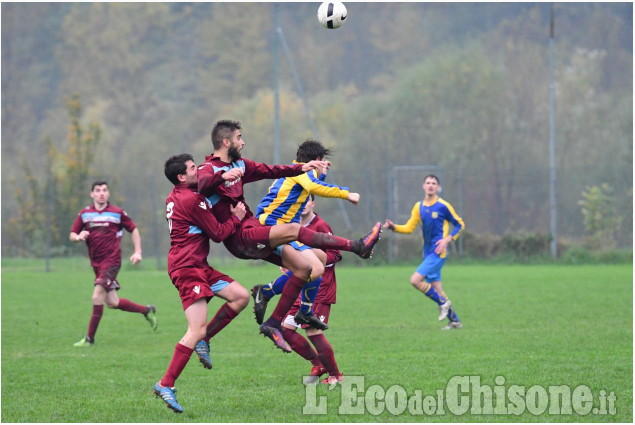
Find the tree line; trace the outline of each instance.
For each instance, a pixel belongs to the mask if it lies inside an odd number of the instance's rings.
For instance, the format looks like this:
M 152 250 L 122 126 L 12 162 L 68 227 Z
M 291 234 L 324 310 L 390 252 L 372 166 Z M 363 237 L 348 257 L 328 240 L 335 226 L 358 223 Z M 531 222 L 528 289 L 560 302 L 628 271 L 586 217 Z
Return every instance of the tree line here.
M 261 162 L 271 162 L 274 142 L 274 98 L 279 97 L 281 163 L 292 162 L 296 148 L 306 137 L 318 137 L 334 150 L 332 179 L 363 194 L 360 207 L 346 206 L 344 212 L 355 218 L 349 230 L 336 200 L 320 200 L 321 214 L 341 233 L 358 234 L 371 222 L 385 218 L 392 198 L 386 183 L 391 165 L 427 164 L 443 167 L 443 196 L 455 205 L 460 194 L 467 229 L 477 234 L 501 234 L 521 231 L 549 233 L 548 181 L 548 70 L 549 4 L 512 4 L 350 3 L 348 22 L 338 30 L 326 30 L 317 23 L 314 4 L 174 3 L 3 3 L 2 8 L 2 223 L 3 255 L 42 255 L 49 228 L 54 254 L 75 253 L 65 240 L 78 209 L 89 203 L 90 180 L 102 178 L 112 183 L 113 202 L 122 204 L 159 252 L 168 252 L 162 204 L 171 187 L 161 172 L 164 160 L 174 153 L 191 152 L 199 163 L 212 149 L 208 134 L 215 119 L 238 119 L 244 124 L 245 156 Z M 556 149 L 560 237 L 576 241 L 610 240 L 612 246 L 632 246 L 632 5 L 626 4 L 555 4 Z M 301 97 L 290 66 L 281 49 L 274 23 L 279 22 L 307 98 Z M 248 185 L 247 201 L 255 207 L 270 182 Z M 423 195 L 413 188 L 406 212 Z M 274 70 L 279 72 L 279 93 L 274 92 Z M 318 134 L 313 134 L 306 114 L 315 121 Z M 598 222 L 609 223 L 612 230 L 598 229 Z M 589 210 L 604 215 L 591 219 Z

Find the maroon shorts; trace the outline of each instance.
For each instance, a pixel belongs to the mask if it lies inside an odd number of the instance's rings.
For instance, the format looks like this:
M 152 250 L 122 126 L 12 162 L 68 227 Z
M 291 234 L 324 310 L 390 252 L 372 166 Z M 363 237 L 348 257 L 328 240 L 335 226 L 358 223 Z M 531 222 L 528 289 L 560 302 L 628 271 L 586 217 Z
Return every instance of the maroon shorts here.
M 188 267 L 174 270 L 170 275 L 171 280 L 179 292 L 184 310 L 200 299 L 205 298 L 208 302 L 214 295 L 214 293 L 219 291 L 231 283 L 234 279 L 210 267 L 204 268 L 199 268 Z
M 234 235 L 224 241 L 225 246 L 231 254 L 238 258 L 245 259 L 266 259 L 273 254 L 273 250 L 270 246 L 269 241 L 269 237 L 271 226 L 262 225 L 255 217 L 249 217 L 241 222 L 241 225 Z
M 331 304 L 313 303 L 313 309 L 314 313 L 319 319 L 325 323 L 328 323 L 330 312 Z M 295 322 L 294 319 L 295 314 L 299 311 L 300 305 L 300 299 L 298 298 L 293 305 L 287 314 L 287 315 L 283 321 L 283 323 L 291 325 L 291 326 L 300 327 L 303 329 L 309 328 L 309 325 L 300 325 Z
M 100 266 L 93 266 L 94 272 L 96 276 L 95 280 L 94 285 L 98 285 L 104 287 L 108 293 L 110 290 L 120 290 L 120 285 L 116 279 L 121 266 L 122 265 L 112 265 L 104 267 Z

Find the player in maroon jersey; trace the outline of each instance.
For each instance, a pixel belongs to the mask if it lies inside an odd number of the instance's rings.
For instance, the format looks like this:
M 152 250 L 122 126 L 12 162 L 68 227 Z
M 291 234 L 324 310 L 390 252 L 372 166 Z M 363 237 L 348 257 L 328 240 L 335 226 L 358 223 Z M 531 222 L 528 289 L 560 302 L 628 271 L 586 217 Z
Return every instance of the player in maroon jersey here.
M 121 252 L 120 245 L 123 229 L 131 233 L 134 251 L 130 258 L 132 265 L 136 264 L 142 260 L 141 239 L 139 231 L 134 223 L 123 209 L 110 204 L 108 200 L 110 195 L 107 181 L 95 181 L 92 186 L 90 195 L 93 200 L 93 205 L 86 207 L 80 211 L 72 227 L 69 238 L 73 242 L 85 241 L 88 248 L 89 257 L 96 276 L 92 298 L 93 309 L 86 337 L 73 345 L 77 347 L 93 346 L 97 329 L 102 316 L 104 302 L 109 308 L 143 314 L 153 330 L 157 329 L 156 309 L 154 305 L 141 305 L 117 296 L 117 292 L 120 288 L 117 277 L 121 264 Z
M 279 224 L 272 226 L 263 226 L 246 205 L 246 215 L 238 231 L 224 241 L 226 247 L 236 258 L 249 259 L 262 259 L 290 270 L 293 274 L 286 284 L 279 301 L 271 317 L 260 325 L 260 332 L 271 339 L 277 347 L 286 352 L 291 352 L 289 345 L 284 341 L 281 330 L 281 320 L 293 303 L 304 285 L 312 279 L 312 266 L 299 252 L 284 244 L 296 241 L 315 248 L 344 250 L 355 253 L 362 258 L 371 258 L 374 245 L 379 239 L 382 223 L 376 223 L 370 233 L 364 237 L 354 241 L 305 228 L 296 223 Z M 231 206 L 244 201 L 243 185 L 257 180 L 295 176 L 313 169 L 326 169 L 331 164 L 327 161 L 315 161 L 287 166 L 258 163 L 242 157 L 241 152 L 245 144 L 242 136 L 240 123 L 236 121 L 222 120 L 215 123 L 211 135 L 214 151 L 199 168 L 198 181 L 198 191 L 207 198 L 213 208 L 213 213 L 220 222 L 229 218 Z M 281 254 L 276 253 L 276 248 L 283 245 Z
M 163 378 L 155 384 L 154 392 L 157 397 L 161 397 L 168 407 L 178 413 L 184 411 L 175 398 L 174 384 L 195 350 L 204 368 L 212 369 L 212 365 L 209 353 L 209 340 L 232 321 L 249 303 L 249 293 L 243 286 L 230 277 L 209 266 L 207 259 L 210 249 L 209 238 L 218 243 L 225 239 L 238 229 L 246 211 L 244 204 L 240 202 L 230 208 L 231 215 L 221 225 L 215 218 L 205 198 L 197 192 L 197 168 L 190 154 L 182 154 L 171 157 L 166 161 L 164 171 L 166 176 L 175 186 L 166 200 L 167 219 L 171 242 L 168 258 L 168 273 L 174 285 L 178 290 L 188 324 L 187 332 L 176 346 L 171 362 Z M 207 324 L 207 304 L 214 295 L 226 300 L 212 320 Z
M 294 318 L 300 307 L 301 300 L 299 296 L 286 316 L 282 325 L 284 338 L 295 352 L 312 363 L 310 374 L 304 381 L 305 385 L 315 383 L 323 374 L 328 372 L 328 376 L 321 383 L 330 384 L 342 382 L 343 378 L 338 368 L 332 347 L 324 335 L 323 331 L 305 324 L 301 325 L 295 322 Z M 336 250 L 325 250 L 327 259 L 325 270 L 322 276 L 322 281 L 313 305 L 314 311 L 321 321 L 328 323 L 331 305 L 336 303 L 335 263 L 339 262 L 342 258 L 340 251 Z M 331 227 L 318 215 L 314 212 L 315 202 L 314 196 L 311 195 L 301 214 L 300 224 L 316 231 L 332 234 Z M 300 327 L 304 328 L 307 336 L 316 349 L 315 351 L 304 337 L 295 331 Z M 302 249 L 306 247 L 300 245 L 295 249 Z

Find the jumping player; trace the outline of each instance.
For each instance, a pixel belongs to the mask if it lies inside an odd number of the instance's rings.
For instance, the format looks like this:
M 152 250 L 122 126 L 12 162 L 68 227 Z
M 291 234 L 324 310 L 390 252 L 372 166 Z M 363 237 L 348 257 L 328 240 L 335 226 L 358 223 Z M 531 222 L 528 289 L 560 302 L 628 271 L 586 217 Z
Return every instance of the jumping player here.
M 270 187 L 268 194 L 264 196 L 257 208 L 256 216 L 262 224 L 269 225 L 300 222 L 310 196 L 317 195 L 324 197 L 346 199 L 355 205 L 359 202 L 360 197 L 359 193 L 350 192 L 348 188 L 330 184 L 324 182 L 327 170 L 312 170 L 298 176 L 277 179 Z M 302 301 L 295 318 L 296 323 L 310 325 L 315 328 L 323 330 L 329 328 L 313 315 L 312 305 L 320 286 L 322 273 L 316 273 L 316 269 L 322 271 L 326 262 L 326 256 L 324 251 L 316 249 L 301 250 L 302 255 L 312 264 L 314 281 L 303 288 L 300 295 Z M 324 147 L 320 141 L 308 139 L 298 147 L 294 164 L 305 163 L 315 160 L 322 161 L 330 154 L 330 150 Z M 269 296 L 261 293 L 263 285 L 257 285 L 252 288 L 252 295 L 254 299 L 254 309 L 257 323 L 262 324 Z M 277 285 L 284 285 L 290 276 L 288 272 L 276 279 Z
M 210 248 L 209 239 L 220 242 L 236 231 L 245 215 L 245 205 L 239 202 L 235 207 L 230 207 L 231 217 L 220 225 L 213 215 L 204 197 L 197 192 L 197 168 L 190 154 L 181 154 L 168 159 L 165 164 L 165 175 L 175 186 L 166 201 L 166 215 L 171 241 L 171 245 L 168 257 L 168 272 L 174 285 L 178 290 L 188 324 L 187 332 L 175 347 L 174 354 L 164 377 L 155 384 L 154 393 L 157 397 L 161 397 L 168 407 L 179 414 L 184 410 L 176 400 L 174 384 L 195 350 L 204 367 L 211 369 L 212 365 L 209 353 L 209 340 L 232 321 L 249 303 L 249 295 L 246 289 L 233 279 L 209 266 L 207 259 Z M 226 300 L 212 320 L 207 324 L 207 305 L 214 295 Z
M 301 226 L 297 223 L 279 224 L 272 226 L 265 226 L 257 220 L 246 205 L 246 215 L 237 232 L 223 241 L 228 251 L 238 258 L 247 259 L 262 259 L 290 270 L 293 275 L 289 280 L 271 317 L 260 326 L 260 331 L 274 342 L 276 346 L 286 352 L 292 351 L 282 337 L 281 320 L 293 303 L 305 283 L 312 280 L 312 267 L 300 253 L 289 246 L 285 246 L 280 254 L 274 252 L 277 247 L 295 241 L 320 249 L 336 249 L 354 252 L 362 258 L 369 258 L 381 232 L 381 223 L 376 223 L 370 233 L 363 238 L 354 241 L 331 235 L 312 231 Z M 198 189 L 208 200 L 213 207 L 212 211 L 219 222 L 229 218 L 231 206 L 244 201 L 243 185 L 257 180 L 295 176 L 313 169 L 326 169 L 329 165 L 328 161 L 311 161 L 307 163 L 288 166 L 262 164 L 242 157 L 241 152 L 245 144 L 242 136 L 240 123 L 236 121 L 224 120 L 215 123 L 211 135 L 214 151 L 199 168 L 198 181 Z
M 409 280 L 412 285 L 439 305 L 439 322 L 447 317 L 450 321 L 442 330 L 458 329 L 463 326 L 454 310 L 451 302 L 443 291 L 441 279 L 441 270 L 447 258 L 447 247 L 450 242 L 457 239 L 464 228 L 464 222 L 456 213 L 452 205 L 438 196 L 440 185 L 438 177 L 434 175 L 429 175 L 424 178 L 423 189 L 426 197 L 414 205 L 409 219 L 405 225 L 397 225 L 387 218 L 383 226 L 398 233 L 412 233 L 418 224 L 421 223 L 424 242 L 423 249 L 423 260 Z M 449 232 L 449 223 L 453 224 L 453 230 Z
M 156 307 L 150 304 L 146 306 L 135 303 L 123 298 L 118 297 L 117 292 L 120 288 L 117 276 L 121 266 L 121 252 L 120 245 L 123 229 L 131 233 L 134 251 L 129 260 L 134 265 L 142 261 L 141 237 L 137 227 L 124 210 L 109 203 L 109 190 L 107 181 L 97 181 L 92 184 L 90 196 L 93 200 L 93 204 L 81 210 L 72 226 L 69 237 L 72 242 L 85 242 L 88 248 L 88 254 L 96 277 L 92 297 L 93 309 L 86 336 L 73 346 L 80 347 L 91 347 L 94 343 L 97 329 L 103 314 L 103 307 L 104 303 L 110 308 L 130 312 L 143 314 L 153 330 L 157 329 Z

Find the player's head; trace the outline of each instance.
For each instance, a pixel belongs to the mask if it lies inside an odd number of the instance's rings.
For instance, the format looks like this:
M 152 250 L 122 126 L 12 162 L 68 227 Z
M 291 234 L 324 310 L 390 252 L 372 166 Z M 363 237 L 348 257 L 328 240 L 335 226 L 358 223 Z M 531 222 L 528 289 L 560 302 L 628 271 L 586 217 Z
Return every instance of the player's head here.
M 219 120 L 214 126 L 211 133 L 211 139 L 215 151 L 222 150 L 225 146 L 228 151 L 229 158 L 233 162 L 241 158 L 241 151 L 245 143 L 242 138 L 240 122 L 229 120 Z
M 108 201 L 109 197 L 109 193 L 108 182 L 100 180 L 92 183 L 90 195 L 94 202 L 98 204 L 104 204 Z
M 299 146 L 296 155 L 296 161 L 304 163 L 314 160 L 322 160 L 327 156 L 331 154 L 331 150 L 323 146 L 321 142 L 313 139 L 309 138 Z
M 436 175 L 430 174 L 425 177 L 423 183 L 423 189 L 427 195 L 434 195 L 441 192 L 440 180 Z
M 165 175 L 168 179 L 171 182 L 175 185 L 186 183 L 189 185 L 196 184 L 197 170 L 196 165 L 194 162 L 192 155 L 185 153 L 170 157 L 165 163 L 164 170 Z
M 315 205 L 315 196 L 312 194 L 310 194 L 308 199 L 301 214 L 301 217 L 305 218 L 313 213 Z
M 92 183 L 91 190 L 92 191 L 94 191 L 96 186 L 106 186 L 107 188 L 108 184 L 107 181 L 103 181 L 99 180 L 101 181 L 96 181 Z

